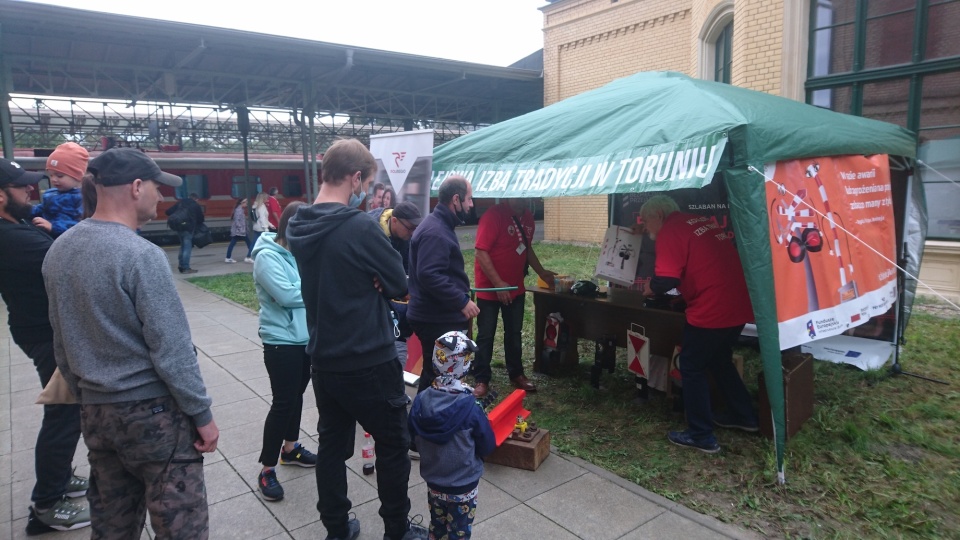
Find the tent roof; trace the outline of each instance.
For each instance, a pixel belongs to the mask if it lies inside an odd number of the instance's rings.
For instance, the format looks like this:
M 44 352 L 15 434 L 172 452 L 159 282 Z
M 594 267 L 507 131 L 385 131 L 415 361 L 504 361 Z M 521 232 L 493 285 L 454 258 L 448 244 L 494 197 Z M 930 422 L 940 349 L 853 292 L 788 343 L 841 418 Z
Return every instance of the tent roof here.
M 468 164 L 534 163 L 613 154 L 634 148 L 670 144 L 726 133 L 734 166 L 789 159 L 835 155 L 884 153 L 912 157 L 916 155 L 916 139 L 910 131 L 889 123 L 838 113 L 773 95 L 725 84 L 695 79 L 676 72 L 645 72 L 614 81 L 600 88 L 577 95 L 539 110 L 491 126 L 437 147 L 434 158 L 435 170 L 453 170 Z M 731 165 L 727 160 L 719 168 Z

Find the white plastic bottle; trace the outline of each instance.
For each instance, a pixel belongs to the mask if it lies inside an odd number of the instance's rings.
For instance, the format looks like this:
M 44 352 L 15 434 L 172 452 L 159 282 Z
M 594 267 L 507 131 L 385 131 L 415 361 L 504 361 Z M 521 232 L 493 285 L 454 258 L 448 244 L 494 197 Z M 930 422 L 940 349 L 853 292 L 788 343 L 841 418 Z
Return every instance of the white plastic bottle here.
M 372 475 L 375 471 L 375 451 L 374 442 L 370 434 L 365 432 L 364 435 L 364 441 L 361 449 L 362 461 L 362 470 L 364 475 Z

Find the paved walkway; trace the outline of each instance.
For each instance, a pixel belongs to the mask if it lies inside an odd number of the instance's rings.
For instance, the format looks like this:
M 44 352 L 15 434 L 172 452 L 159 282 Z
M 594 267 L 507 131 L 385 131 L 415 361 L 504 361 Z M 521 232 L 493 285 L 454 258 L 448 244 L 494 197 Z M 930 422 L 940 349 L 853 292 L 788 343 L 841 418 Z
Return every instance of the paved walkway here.
M 262 424 L 270 405 L 270 386 L 263 364 L 256 313 L 191 285 L 176 273 L 176 246 L 167 250 L 198 350 L 201 370 L 214 403 L 213 412 L 221 433 L 219 448 L 205 462 L 212 539 L 313 539 L 326 537 L 316 509 L 316 486 L 312 468 L 278 467 L 278 476 L 287 494 L 283 502 L 264 502 L 255 488 Z M 474 535 L 476 539 L 662 539 L 759 538 L 751 532 L 732 527 L 683 507 L 583 461 L 554 451 L 535 473 L 488 464 L 481 485 Z M 4 306 L 0 319 L 0 539 L 22 539 L 33 481 L 33 449 L 43 409 L 34 403 L 39 390 L 37 375 L 29 359 L 10 340 Z M 383 532 L 374 478 L 362 476 L 359 445 L 349 463 L 349 495 L 361 524 L 360 540 L 380 540 Z M 251 270 L 252 264 L 223 264 L 225 243 L 194 251 L 192 266 L 199 270 L 198 276 Z M 311 389 L 307 389 L 301 426 L 303 443 L 315 446 L 318 415 Z M 426 488 L 414 460 L 410 478 L 410 494 L 414 514 L 426 515 Z M 74 461 L 79 475 L 89 474 L 82 440 Z M 46 535 L 52 539 L 89 538 L 89 529 Z M 149 530 L 142 537 L 152 539 Z

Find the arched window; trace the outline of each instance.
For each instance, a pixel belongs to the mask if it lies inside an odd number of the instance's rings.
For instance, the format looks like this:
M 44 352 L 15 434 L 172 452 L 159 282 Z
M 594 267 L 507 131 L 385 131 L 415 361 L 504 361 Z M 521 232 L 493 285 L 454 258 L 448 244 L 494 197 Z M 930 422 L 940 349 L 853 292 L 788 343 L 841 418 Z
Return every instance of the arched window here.
M 707 80 L 712 80 L 729 84 L 731 80 L 732 66 L 732 51 L 734 16 L 734 9 L 733 0 L 720 2 L 707 18 L 700 33 L 699 78 Z
M 721 31 L 714 44 L 714 81 L 729 84 L 731 75 L 732 62 L 731 53 L 732 49 L 733 23 L 731 20 Z

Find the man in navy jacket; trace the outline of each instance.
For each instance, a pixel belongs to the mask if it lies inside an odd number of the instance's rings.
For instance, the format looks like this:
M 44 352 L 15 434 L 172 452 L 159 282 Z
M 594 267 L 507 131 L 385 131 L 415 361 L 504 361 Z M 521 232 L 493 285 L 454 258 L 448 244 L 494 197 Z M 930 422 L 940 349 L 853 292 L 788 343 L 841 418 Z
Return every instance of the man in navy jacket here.
M 464 268 L 464 260 L 454 228 L 458 225 L 463 224 L 473 205 L 472 186 L 463 176 L 451 175 L 441 183 L 438 194 L 438 204 L 414 232 L 410 246 L 409 288 L 410 298 L 407 314 L 408 321 L 421 342 L 424 358 L 418 393 L 431 386 L 434 376 L 431 360 L 436 339 L 450 331 L 466 331 L 471 318 L 476 317 L 479 312 L 477 304 L 470 299 L 470 283 Z

